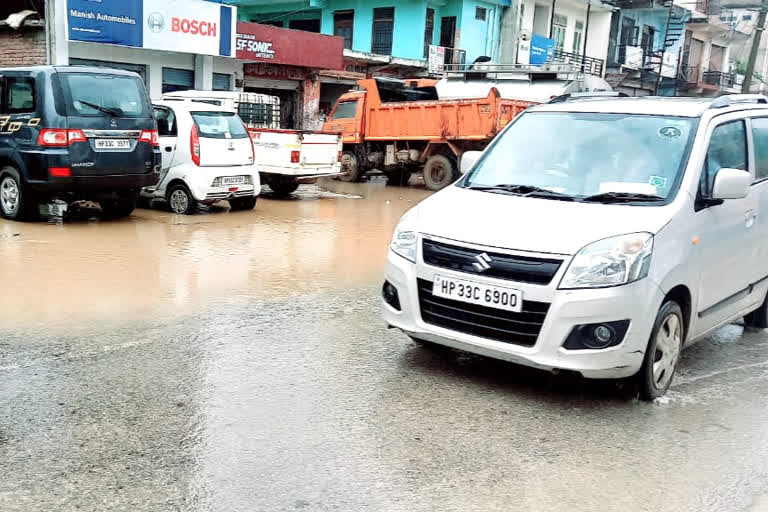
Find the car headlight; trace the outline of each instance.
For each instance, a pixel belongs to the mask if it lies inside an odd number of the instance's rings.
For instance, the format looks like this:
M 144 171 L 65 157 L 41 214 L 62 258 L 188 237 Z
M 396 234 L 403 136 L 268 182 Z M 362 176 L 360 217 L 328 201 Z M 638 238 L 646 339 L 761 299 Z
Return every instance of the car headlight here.
M 414 218 L 413 210 L 410 210 L 403 216 L 395 230 L 390 248 L 393 252 L 406 259 L 414 263 L 416 262 L 417 240 L 417 234 L 414 228 L 413 218 Z
M 631 283 L 642 279 L 648 275 L 653 248 L 653 235 L 649 233 L 635 233 L 608 238 L 595 242 L 581 249 L 572 260 L 560 284 L 560 289 L 592 288 L 616 286 Z

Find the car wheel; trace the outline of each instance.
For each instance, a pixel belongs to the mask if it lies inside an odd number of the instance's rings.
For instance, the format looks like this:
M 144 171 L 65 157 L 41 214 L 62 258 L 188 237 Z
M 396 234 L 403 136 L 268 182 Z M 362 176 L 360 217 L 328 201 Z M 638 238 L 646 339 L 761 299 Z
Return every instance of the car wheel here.
M 457 178 L 457 174 L 455 160 L 445 155 L 432 155 L 427 161 L 424 167 L 424 179 L 426 186 L 429 190 L 436 191 L 446 187 Z
M 193 214 L 197 208 L 197 202 L 189 190 L 185 185 L 178 184 L 173 186 L 168 193 L 167 202 L 172 212 L 178 214 Z
M 768 294 L 760 307 L 756 310 L 744 317 L 745 326 L 760 329 L 764 329 L 768 328 Z
M 0 212 L 3 217 L 12 220 L 31 220 L 37 217 L 39 212 L 37 202 L 31 194 L 28 188 L 24 184 L 15 168 L 11 167 L 5 167 L 0 172 Z
M 235 211 L 240 210 L 252 210 L 255 206 L 257 202 L 257 196 L 252 196 L 254 197 L 249 197 L 233 199 L 229 201 L 230 206 L 231 210 Z
M 295 180 L 285 179 L 272 179 L 268 184 L 271 190 L 278 196 L 282 197 L 287 196 L 291 194 L 297 190 L 299 185 Z
M 129 216 L 136 209 L 137 198 L 137 194 L 131 194 L 127 196 L 112 200 L 105 200 L 99 202 L 104 218 L 116 219 Z
M 684 324 L 682 311 L 679 305 L 672 300 L 664 303 L 657 314 L 652 332 L 641 369 L 636 376 L 640 398 L 649 401 L 664 395 L 671 384 L 679 359 L 684 339 Z
M 337 177 L 338 180 L 348 182 L 356 182 L 360 181 L 361 175 L 360 161 L 357 154 L 352 151 L 346 151 L 342 153 L 341 168 L 342 174 Z

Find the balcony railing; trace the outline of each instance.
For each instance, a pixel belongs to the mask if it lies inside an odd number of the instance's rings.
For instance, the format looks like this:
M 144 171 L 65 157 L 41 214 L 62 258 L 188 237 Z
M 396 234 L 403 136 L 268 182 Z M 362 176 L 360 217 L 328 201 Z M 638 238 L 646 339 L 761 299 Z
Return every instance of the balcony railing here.
M 735 76 L 730 73 L 726 73 L 719 71 L 704 71 L 702 78 L 703 83 L 710 85 L 714 85 L 723 88 L 733 88 L 735 85 Z
M 430 73 L 435 73 L 463 71 L 467 68 L 466 61 L 466 50 L 455 48 L 442 47 L 431 45 L 428 52 L 428 67 Z
M 555 49 L 554 52 L 552 62 L 563 63 L 568 63 L 572 65 L 580 66 L 582 72 L 593 75 L 602 76 L 604 67 L 604 60 L 586 56 L 557 49 Z

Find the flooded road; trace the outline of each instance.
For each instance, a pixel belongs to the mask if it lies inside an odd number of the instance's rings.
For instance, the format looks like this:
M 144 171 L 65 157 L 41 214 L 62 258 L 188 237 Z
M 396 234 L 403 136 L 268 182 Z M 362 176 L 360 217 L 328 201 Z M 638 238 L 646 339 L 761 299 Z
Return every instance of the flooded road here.
M 332 184 L 306 188 L 292 200 L 261 199 L 254 212 L 215 211 L 187 217 L 143 209 L 121 222 L 86 220 L 57 224 L 23 224 L 0 221 L 0 319 L 0 511 L 434 511 L 768 511 L 768 335 L 732 325 L 687 351 L 669 397 L 653 404 L 636 403 L 628 391 L 615 384 L 547 374 L 455 351 L 419 348 L 400 333 L 386 330 L 379 319 L 378 295 L 387 245 L 398 216 L 429 194 L 421 188 L 386 187 L 378 181 L 366 184 Z

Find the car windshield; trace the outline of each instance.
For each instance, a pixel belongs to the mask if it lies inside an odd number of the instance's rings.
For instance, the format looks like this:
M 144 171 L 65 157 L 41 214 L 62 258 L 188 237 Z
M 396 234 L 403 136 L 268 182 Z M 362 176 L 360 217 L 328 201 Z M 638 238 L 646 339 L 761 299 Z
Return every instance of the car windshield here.
M 60 73 L 62 87 L 64 94 L 64 99 L 68 115 L 75 116 L 147 117 L 151 117 L 149 104 L 143 83 L 139 77 L 86 73 Z
M 659 204 L 672 197 L 679 183 L 696 125 L 694 119 L 662 116 L 591 113 L 559 113 L 534 112 L 523 115 L 498 138 L 460 186 L 495 192 L 573 200 L 634 201 Z
M 235 113 L 221 112 L 192 112 L 191 114 L 198 129 L 199 136 L 206 138 L 229 139 L 248 138 L 248 132 L 239 117 Z

